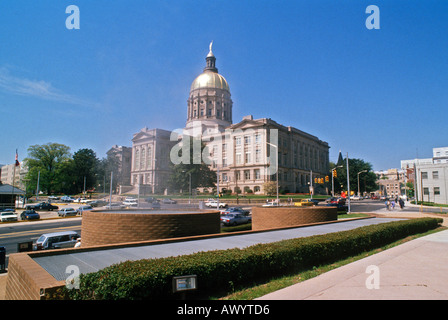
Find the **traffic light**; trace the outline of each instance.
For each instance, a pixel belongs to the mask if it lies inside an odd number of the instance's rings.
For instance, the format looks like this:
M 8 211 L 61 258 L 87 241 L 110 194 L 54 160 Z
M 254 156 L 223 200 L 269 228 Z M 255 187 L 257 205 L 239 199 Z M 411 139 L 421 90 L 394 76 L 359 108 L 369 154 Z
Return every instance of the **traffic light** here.
M 333 171 L 333 177 L 337 178 L 337 173 L 336 169 L 333 169 L 332 173 Z
M 325 182 L 329 182 L 329 176 L 327 176 L 329 175 L 325 176 Z

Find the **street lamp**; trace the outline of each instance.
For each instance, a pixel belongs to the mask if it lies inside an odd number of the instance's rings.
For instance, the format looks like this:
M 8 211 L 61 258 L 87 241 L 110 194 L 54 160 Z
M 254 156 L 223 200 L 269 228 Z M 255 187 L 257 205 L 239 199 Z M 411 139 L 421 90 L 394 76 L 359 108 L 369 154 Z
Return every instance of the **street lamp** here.
M 265 142 L 268 144 L 276 148 L 277 156 L 276 165 L 277 163 L 276 174 L 276 178 L 277 198 L 277 205 L 279 205 L 279 190 L 278 173 L 279 169 L 278 164 L 278 146 L 275 145 L 269 142 Z
M 358 191 L 358 196 L 360 196 L 360 189 L 359 176 L 360 174 L 368 171 L 369 170 L 364 170 L 357 173 Z
M 191 204 L 191 172 L 188 172 L 184 170 L 181 172 L 186 173 L 190 174 L 189 175 L 189 204 Z

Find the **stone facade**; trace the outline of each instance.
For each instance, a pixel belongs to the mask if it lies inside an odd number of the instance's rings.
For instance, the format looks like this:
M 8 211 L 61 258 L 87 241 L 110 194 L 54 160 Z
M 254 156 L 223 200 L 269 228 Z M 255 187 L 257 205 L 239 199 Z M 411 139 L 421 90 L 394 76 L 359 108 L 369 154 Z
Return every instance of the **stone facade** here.
M 144 128 L 132 138 L 132 160 L 131 183 L 136 191 L 136 186 L 149 188 L 151 192 L 159 193 L 165 190 L 164 182 L 169 176 L 172 169 L 169 165 L 171 148 L 187 138 L 194 137 L 198 138 L 208 146 L 208 153 L 205 158 L 201 155 L 203 161 L 207 163 L 218 174 L 220 191 L 226 189 L 234 192 L 264 194 L 263 186 L 265 182 L 279 180 L 279 189 L 288 192 L 309 192 L 310 178 L 322 178 L 329 174 L 329 147 L 327 143 L 296 128 L 279 124 L 273 120 L 266 118 L 254 120 L 252 116 L 246 116 L 240 122 L 233 124 L 232 115 L 233 102 L 231 97 L 229 84 L 216 68 L 216 59 L 211 50 L 206 58 L 206 66 L 201 74 L 195 78 L 191 85 L 187 106 L 187 119 L 186 126 L 170 139 L 170 131 Z M 315 194 L 320 190 L 315 188 Z

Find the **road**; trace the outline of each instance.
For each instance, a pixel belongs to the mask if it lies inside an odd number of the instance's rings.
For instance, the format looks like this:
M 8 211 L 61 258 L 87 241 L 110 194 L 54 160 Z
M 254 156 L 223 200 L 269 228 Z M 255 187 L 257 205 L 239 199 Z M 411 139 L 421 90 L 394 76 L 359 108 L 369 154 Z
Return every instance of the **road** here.
M 0 223 L 0 247 L 5 247 L 7 260 L 10 254 L 18 252 L 18 244 L 24 242 L 34 241 L 41 235 L 46 233 L 72 230 L 78 232 L 81 236 L 81 218 L 77 217 L 53 219 L 46 219 L 58 217 L 56 212 L 40 212 L 42 219 L 38 221 L 32 221 L 13 223 Z M 363 200 L 359 201 L 351 201 L 351 212 L 354 213 L 358 212 L 371 213 L 381 210 L 386 210 L 383 201 L 375 200 Z M 441 211 L 447 213 L 448 208 L 424 208 L 424 212 L 429 212 L 440 213 Z M 422 208 L 415 206 L 406 206 L 406 211 L 419 213 Z M 184 205 L 164 205 L 163 208 L 179 208 Z M 396 206 L 395 211 L 400 213 L 400 208 Z M 251 205 L 246 208 L 251 209 Z M 319 205 L 325 205 L 323 202 Z
M 51 220 L 47 221 L 43 220 L 34 222 L 24 222 L 0 224 L 0 247 L 4 247 L 6 251 L 6 258 L 8 262 L 9 253 L 10 254 L 18 252 L 18 244 L 31 241 L 35 242 L 41 234 L 47 233 L 72 230 L 81 233 L 81 218 L 68 218 L 66 219 Z

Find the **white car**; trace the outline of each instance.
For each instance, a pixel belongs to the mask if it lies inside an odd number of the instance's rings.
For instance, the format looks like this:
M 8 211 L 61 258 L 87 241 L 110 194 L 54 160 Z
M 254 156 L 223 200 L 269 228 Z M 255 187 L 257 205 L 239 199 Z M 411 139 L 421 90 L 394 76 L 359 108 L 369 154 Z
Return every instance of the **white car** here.
M 73 208 L 64 208 L 58 211 L 58 216 L 62 217 L 66 217 L 68 215 L 77 215 L 77 210 L 76 210 Z
M 103 207 L 105 207 L 105 209 L 112 209 L 110 210 L 117 209 L 121 209 L 126 207 L 121 203 L 109 203 Z
M 205 202 L 205 206 L 206 206 L 210 208 L 217 208 L 218 206 L 218 202 L 215 200 L 207 200 L 209 201 Z M 227 204 L 223 202 L 220 201 L 219 204 L 219 208 L 223 208 L 227 207 Z
M 80 206 L 77 210 L 77 214 L 81 215 L 84 213 L 82 212 L 88 211 L 92 211 L 93 209 L 93 207 L 89 205 L 84 205 L 86 206 Z
M 269 202 L 261 206 L 264 207 L 276 207 L 280 206 L 280 204 L 274 201 L 270 202 Z
M 131 207 L 135 207 L 139 204 L 138 203 L 136 199 L 125 199 L 125 201 L 123 203 L 124 206 Z
M 13 211 L 5 211 L 0 213 L 0 222 L 14 221 L 18 221 L 18 217 L 16 213 Z

